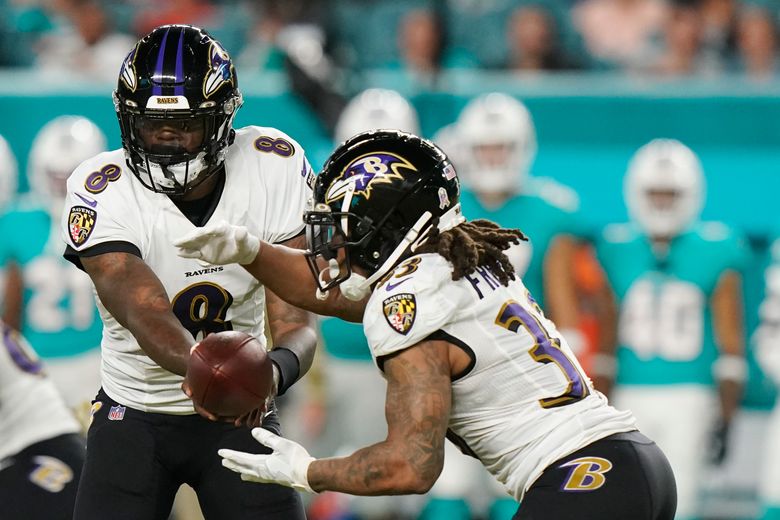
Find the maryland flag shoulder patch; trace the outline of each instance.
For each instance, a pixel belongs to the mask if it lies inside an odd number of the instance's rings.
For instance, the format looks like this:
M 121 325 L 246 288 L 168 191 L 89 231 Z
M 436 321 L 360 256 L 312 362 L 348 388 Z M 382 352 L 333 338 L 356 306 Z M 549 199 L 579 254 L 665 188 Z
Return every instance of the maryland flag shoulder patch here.
M 408 293 L 402 293 L 391 296 L 383 301 L 383 309 L 384 315 L 388 323 L 393 329 L 401 334 L 406 335 L 414 324 L 416 313 L 416 304 L 415 295 Z
M 97 215 L 95 210 L 82 206 L 73 206 L 70 210 L 68 220 L 69 235 L 74 245 L 78 247 L 84 244 L 91 234 L 95 226 Z

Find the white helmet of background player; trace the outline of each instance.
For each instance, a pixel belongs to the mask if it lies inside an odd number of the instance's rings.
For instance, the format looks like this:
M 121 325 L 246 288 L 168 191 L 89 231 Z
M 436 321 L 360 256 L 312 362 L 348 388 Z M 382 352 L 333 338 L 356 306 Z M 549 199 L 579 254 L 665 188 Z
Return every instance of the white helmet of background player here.
M 66 115 L 52 119 L 37 134 L 33 142 L 28 163 L 28 176 L 33 190 L 47 202 L 52 213 L 58 213 L 66 194 L 66 180 L 80 163 L 106 150 L 107 144 L 105 134 L 90 120 L 82 116 Z
M 699 216 L 703 206 L 705 189 L 703 172 L 700 161 L 692 150 L 677 140 L 669 139 L 656 139 L 638 149 L 630 161 L 624 185 L 624 193 L 629 214 L 649 236 L 673 237 L 686 230 Z
M 419 135 L 420 131 L 417 113 L 409 101 L 396 91 L 386 89 L 372 88 L 364 91 L 352 99 L 346 106 L 342 112 L 337 123 L 334 134 L 334 141 L 340 143 L 359 133 L 370 130 L 385 129 L 399 130 Z
M 513 97 L 500 93 L 489 93 L 476 98 L 468 103 L 461 113 L 457 121 L 457 132 L 462 149 L 457 157 L 463 161 L 458 166 L 463 182 L 476 191 L 489 193 L 516 192 L 520 190 L 522 181 L 527 174 L 535 157 L 537 147 L 535 130 L 531 116 L 525 105 Z
M 16 160 L 6 140 L 0 135 L 0 211 L 3 210 L 16 194 L 18 181 L 18 169 Z

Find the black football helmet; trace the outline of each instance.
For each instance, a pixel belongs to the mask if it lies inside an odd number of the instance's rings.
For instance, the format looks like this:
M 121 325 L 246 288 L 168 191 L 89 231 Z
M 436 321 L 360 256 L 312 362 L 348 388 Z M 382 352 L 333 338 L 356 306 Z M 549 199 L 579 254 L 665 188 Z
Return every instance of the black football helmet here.
M 362 132 L 348 140 L 335 150 L 316 179 L 311 207 L 304 215 L 308 247 L 307 258 L 320 290 L 324 292 L 338 285 L 348 299 L 361 299 L 367 295 L 371 286 L 423 243 L 433 223 L 437 221 L 439 229 L 446 230 L 462 222 L 459 200 L 459 182 L 454 168 L 443 151 L 431 142 L 411 134 L 392 130 Z M 353 272 L 352 265 L 358 265 L 369 274 L 367 279 Z M 319 258 L 328 261 L 330 269 L 319 270 Z M 324 280 L 325 271 L 329 271 L 329 280 Z
M 232 143 L 235 135 L 232 124 L 235 115 L 242 102 L 235 69 L 229 56 L 219 43 L 201 28 L 185 25 L 165 25 L 157 28 L 140 40 L 124 60 L 113 96 L 128 166 L 145 187 L 154 191 L 176 196 L 183 195 L 215 173 L 223 162 L 227 147 Z M 173 125 L 179 130 L 199 135 L 202 129 L 202 141 L 191 143 L 185 148 L 182 144 L 150 144 L 143 142 L 144 131 L 165 124 Z

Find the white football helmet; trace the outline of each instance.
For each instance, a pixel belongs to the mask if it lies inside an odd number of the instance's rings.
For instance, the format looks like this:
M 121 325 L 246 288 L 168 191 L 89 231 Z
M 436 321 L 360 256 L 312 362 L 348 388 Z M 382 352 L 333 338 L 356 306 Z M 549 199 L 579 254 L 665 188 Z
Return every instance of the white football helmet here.
M 396 91 L 386 89 L 372 88 L 362 92 L 352 99 L 343 110 L 337 123 L 334 134 L 334 141 L 340 143 L 361 132 L 380 129 L 390 129 L 399 130 L 419 135 L 420 131 L 417 113 L 409 101 Z
M 518 192 L 521 188 L 522 180 L 526 176 L 535 157 L 537 149 L 535 130 L 531 116 L 524 104 L 512 97 L 502 93 L 489 93 L 476 98 L 469 102 L 461 113 L 457 121 L 457 131 L 462 148 L 458 158 L 462 160 L 459 171 L 462 181 L 476 191 L 489 193 Z
M 38 132 L 32 144 L 28 164 L 28 176 L 32 190 L 50 205 L 53 213 L 57 213 L 66 194 L 66 180 L 80 163 L 106 150 L 107 142 L 104 133 L 90 120 L 82 116 L 64 115 L 51 120 Z
M 0 135 L 0 211 L 14 198 L 17 191 L 18 185 L 18 168 L 16 160 L 6 140 Z
M 624 185 L 624 194 L 629 214 L 649 236 L 673 237 L 684 231 L 699 218 L 703 205 L 705 196 L 705 183 L 701 164 L 698 158 L 692 150 L 679 141 L 671 139 L 655 139 L 642 147 L 635 153 L 629 164 Z

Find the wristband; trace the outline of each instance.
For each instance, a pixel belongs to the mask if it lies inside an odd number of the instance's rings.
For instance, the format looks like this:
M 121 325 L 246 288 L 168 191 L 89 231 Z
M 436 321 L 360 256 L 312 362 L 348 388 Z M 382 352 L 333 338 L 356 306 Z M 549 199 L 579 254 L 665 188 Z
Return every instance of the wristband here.
M 282 347 L 275 347 L 268 354 L 279 370 L 279 382 L 276 395 L 280 396 L 284 394 L 288 388 L 296 382 L 300 375 L 300 363 L 298 357 L 292 350 Z
M 730 380 L 738 382 L 744 382 L 747 377 L 748 368 L 747 363 L 744 357 L 738 355 L 728 354 L 721 354 L 715 361 L 712 366 L 713 374 L 717 380 Z

